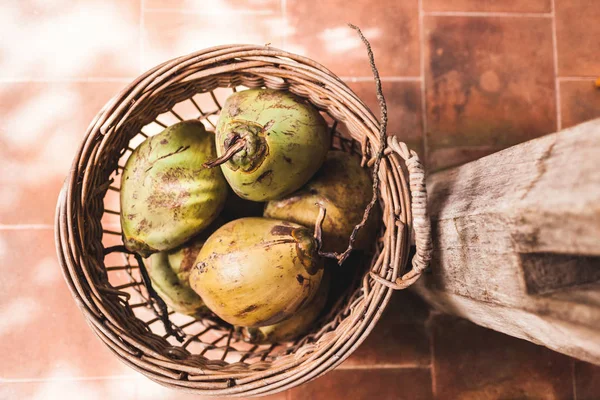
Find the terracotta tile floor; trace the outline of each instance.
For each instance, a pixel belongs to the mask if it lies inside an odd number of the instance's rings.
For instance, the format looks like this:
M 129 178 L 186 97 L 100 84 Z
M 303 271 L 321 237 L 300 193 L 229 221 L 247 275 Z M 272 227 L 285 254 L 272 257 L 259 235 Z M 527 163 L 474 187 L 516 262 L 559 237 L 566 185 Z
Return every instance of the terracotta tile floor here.
M 555 80 L 553 71 L 552 22 L 549 18 L 533 18 L 524 25 L 522 18 L 473 16 L 467 17 L 434 15 L 424 17 L 425 55 L 425 78 L 427 113 L 427 139 L 430 168 L 437 169 L 465 162 L 553 131 L 556 127 L 555 90 Z
M 0 143 L 0 399 L 170 399 L 199 398 L 174 392 L 145 379 L 116 360 L 87 327 L 63 281 L 54 251 L 52 225 L 56 195 L 87 126 L 100 107 L 115 93 L 145 69 L 165 59 L 203 47 L 229 42 L 270 43 L 314 58 L 341 75 L 378 116 L 374 90 L 364 50 L 346 22 L 358 23 L 372 42 L 383 79 L 390 115 L 390 131 L 421 153 L 432 170 L 463 163 L 502 148 L 600 116 L 600 91 L 592 84 L 600 75 L 600 2 L 591 0 L 393 0 L 347 2 L 331 0 L 314 3 L 298 0 L 82 0 L 24 1 L 8 0 L 0 7 Z M 380 324 L 355 354 L 335 371 L 298 389 L 270 397 L 274 399 L 600 399 L 600 367 L 580 362 L 527 342 L 483 329 L 465 321 L 431 312 L 414 294 L 396 293 Z

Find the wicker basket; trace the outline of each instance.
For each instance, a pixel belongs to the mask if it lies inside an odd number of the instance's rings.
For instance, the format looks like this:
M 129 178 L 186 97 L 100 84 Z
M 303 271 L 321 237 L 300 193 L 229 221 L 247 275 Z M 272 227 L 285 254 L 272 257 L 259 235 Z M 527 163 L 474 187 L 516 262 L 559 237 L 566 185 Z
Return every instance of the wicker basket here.
M 313 379 L 336 367 L 356 349 L 374 327 L 395 289 L 403 289 L 417 279 L 429 261 L 431 249 L 429 222 L 425 209 L 426 199 L 423 170 L 417 155 L 393 137 L 388 138 L 379 171 L 380 183 L 379 200 L 383 210 L 382 229 L 371 257 L 357 281 L 310 333 L 294 342 L 275 345 L 251 345 L 239 339 L 231 328 L 211 318 L 197 319 L 170 312 L 173 330 L 186 338 L 182 344 L 166 332 L 149 297 L 135 258 L 125 253 L 106 254 L 105 248 L 121 244 L 118 197 L 120 171 L 131 151 L 149 135 L 183 119 L 197 118 L 213 128 L 223 100 L 233 89 L 263 87 L 289 91 L 307 99 L 324 113 L 334 133 L 333 147 L 361 153 L 366 164 L 372 167 L 379 145 L 379 123 L 365 105 L 339 78 L 312 60 L 269 47 L 237 45 L 215 47 L 166 62 L 143 74 L 109 102 L 93 120 L 77 153 L 58 201 L 56 224 L 56 244 L 58 254 L 68 286 L 94 332 L 124 363 L 162 385 L 203 395 L 252 396 L 276 393 Z M 411 268 L 406 271 L 412 241 L 417 245 Z

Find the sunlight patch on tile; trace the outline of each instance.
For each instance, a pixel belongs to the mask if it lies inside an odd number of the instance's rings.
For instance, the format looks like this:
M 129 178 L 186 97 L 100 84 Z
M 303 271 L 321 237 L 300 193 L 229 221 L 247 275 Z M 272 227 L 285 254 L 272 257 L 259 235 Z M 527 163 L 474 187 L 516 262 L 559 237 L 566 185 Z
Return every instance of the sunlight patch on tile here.
M 363 45 L 361 40 L 354 30 L 349 29 L 346 25 L 326 29 L 318 36 L 326 50 L 332 54 L 341 54 L 351 50 L 354 50 L 362 47 Z M 363 34 L 371 40 L 377 39 L 381 34 L 381 30 L 377 28 L 367 28 L 363 30 Z
M 4 240 L 2 236 L 0 236 L 0 258 L 4 257 L 6 254 L 8 250 L 8 247 L 5 240 Z M 0 198 L 1 198 L 4 196 L 2 195 Z
M 307 1 L 288 0 L 286 4 L 286 29 L 282 31 L 285 39 L 286 50 L 299 53 L 309 57 L 320 63 L 338 75 L 346 77 L 370 77 L 372 74 L 365 49 L 356 31 L 346 25 L 350 22 L 361 28 L 366 38 L 370 41 L 381 77 L 419 76 L 419 4 L 418 0 L 400 1 L 388 1 L 378 2 L 376 6 L 370 0 L 356 0 L 351 2 L 340 0 L 331 0 L 327 3 L 316 5 Z
M 33 279 L 36 284 L 43 286 L 47 286 L 55 284 L 60 281 L 61 277 L 60 271 L 57 268 L 56 262 L 56 258 L 51 256 L 43 258 L 35 267 L 34 270 Z
M 46 381 L 41 384 L 33 396 L 35 400 L 64 398 L 65 399 L 76 399 L 96 400 L 101 398 L 100 394 L 89 382 L 81 381 L 68 382 L 68 384 L 62 381 Z
M 19 194 L 16 190 L 8 189 L 9 185 L 4 182 L 1 182 L 0 187 L 0 209 L 6 210 L 10 210 L 14 208 L 18 202 Z M 3 161 L 0 167 L 0 176 L 8 173 L 9 169 L 4 166 L 5 162 Z M 4 220 L 4 218 L 0 217 L 0 224 L 6 224 L 7 221 Z
M 163 12 L 145 13 L 145 29 L 143 38 L 145 51 L 143 63 L 144 69 L 150 68 L 164 61 L 210 47 L 225 44 L 248 44 L 265 45 L 269 43 L 274 47 L 281 47 L 281 28 L 284 22 L 280 16 L 261 16 L 258 20 L 255 16 L 244 14 L 228 14 L 226 24 L 220 19 L 210 15 Z
M 0 126 L 0 207 L 0 223 L 5 224 L 52 224 L 54 219 L 54 210 L 57 196 L 88 125 L 103 104 L 123 87 L 123 83 L 77 82 L 26 82 L 8 83 L 0 83 L 0 120 L 4 121 Z
M 4 117 L 8 117 L 0 128 L 0 133 L 3 139 L 11 145 L 17 148 L 21 149 L 33 146 L 42 138 L 50 127 L 56 123 L 56 117 L 62 114 L 64 110 L 75 109 L 80 99 L 77 94 L 65 87 L 57 90 L 43 92 L 36 96 L 29 97 L 19 108 L 12 110 L 11 114 Z M 24 121 L 29 121 L 25 125 Z
M 279 10 L 281 1 L 277 0 L 213 0 L 209 1 L 187 0 L 145 0 L 145 8 L 148 10 L 156 9 L 163 10 L 168 9 L 168 10 L 191 11 L 209 14 L 219 14 L 236 12 L 245 13 L 273 13 Z
M 50 7 L 47 2 L 9 2 L 0 13 L 0 37 L 16 39 L 1 41 L 0 78 L 31 78 L 48 77 L 57 78 L 91 76 L 134 76 L 138 69 L 139 41 L 139 5 L 130 1 L 124 2 L 114 1 L 70 2 L 67 8 L 59 2 L 53 2 Z
M 141 376 L 135 379 L 135 383 L 136 393 L 137 397 L 141 399 L 154 400 L 165 400 L 176 399 L 179 397 L 177 392 L 173 390 L 160 385 L 154 382 L 147 378 Z
M 0 321 L 3 321 L 0 325 L 0 337 L 12 331 L 18 330 L 25 325 L 36 319 L 40 312 L 41 308 L 38 302 L 32 298 L 28 297 L 18 297 L 6 303 L 3 303 L 0 309 Z
M 39 388 L 37 392 L 34 396 L 34 399 L 47 399 L 58 398 L 72 399 L 101 400 L 101 395 L 94 386 L 87 382 L 83 381 L 75 381 L 65 384 L 65 382 L 57 380 L 58 381 L 48 381 L 43 383 Z

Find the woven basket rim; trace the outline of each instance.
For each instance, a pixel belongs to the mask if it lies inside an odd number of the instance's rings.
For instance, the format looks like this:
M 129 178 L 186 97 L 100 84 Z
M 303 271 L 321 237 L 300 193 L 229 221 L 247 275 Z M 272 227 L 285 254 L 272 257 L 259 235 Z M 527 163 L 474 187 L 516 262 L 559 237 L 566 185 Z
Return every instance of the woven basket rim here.
M 223 45 L 206 49 L 164 62 L 142 74 L 107 103 L 89 125 L 58 199 L 55 224 L 56 247 L 64 277 L 75 300 L 94 332 L 123 362 L 157 382 L 166 386 L 203 395 L 253 396 L 271 394 L 288 389 L 315 378 L 339 365 L 365 340 L 386 307 L 394 289 L 403 289 L 416 281 L 429 262 L 431 250 L 430 228 L 426 210 L 426 194 L 423 168 L 417 154 L 392 136 L 385 143 L 379 143 L 379 123 L 368 108 L 343 81 L 326 68 L 311 59 L 271 47 L 251 45 Z M 162 345 L 148 339 L 127 313 L 125 303 L 119 303 L 119 294 L 96 283 L 105 265 L 100 259 L 102 243 L 89 238 L 101 238 L 103 230 L 101 220 L 104 209 L 100 203 L 108 189 L 108 179 L 117 162 L 112 155 L 125 149 L 130 138 L 146 123 L 153 109 L 172 108 L 172 103 L 191 94 L 238 83 L 250 87 L 254 85 L 289 91 L 305 98 L 339 122 L 345 123 L 353 139 L 360 142 L 364 162 L 372 163 L 375 152 L 380 145 L 387 146 L 379 175 L 381 180 L 380 200 L 384 206 L 383 222 L 386 226 L 383 249 L 375 254 L 370 273 L 363 277 L 362 296 L 357 300 L 359 304 L 334 330 L 325 332 L 315 344 L 299 348 L 307 354 L 295 353 L 279 365 L 275 362 L 265 370 L 239 367 L 240 373 L 229 372 L 219 375 L 218 370 L 204 370 L 177 364 L 177 358 L 183 354 L 173 347 L 168 354 Z M 417 246 L 410 271 L 405 272 L 412 233 Z

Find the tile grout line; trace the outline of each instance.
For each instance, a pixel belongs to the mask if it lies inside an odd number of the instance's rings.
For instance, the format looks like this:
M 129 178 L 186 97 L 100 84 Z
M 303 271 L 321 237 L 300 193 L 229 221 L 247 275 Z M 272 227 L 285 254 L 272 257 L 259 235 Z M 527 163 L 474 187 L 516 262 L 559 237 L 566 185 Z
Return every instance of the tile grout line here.
M 54 229 L 54 224 L 0 224 L 0 231 L 5 230 L 41 230 Z M 116 229 L 116 228 L 121 229 L 120 223 L 115 222 L 113 223 L 106 223 L 102 225 L 103 228 Z
M 597 76 L 559 76 L 557 78 L 559 82 L 566 81 L 566 82 L 571 81 L 595 81 L 597 78 Z
M 145 0 L 140 0 L 140 11 L 139 34 L 139 72 L 143 74 L 144 56 L 144 26 L 145 20 L 144 16 L 145 8 Z
M 287 0 L 281 0 L 280 3 L 281 12 L 282 24 L 287 25 Z M 286 50 L 287 42 L 287 37 L 286 39 L 287 34 L 285 29 L 282 29 L 281 40 L 281 45 L 284 50 Z
M 96 77 L 74 78 L 0 78 L 0 83 L 129 83 L 136 78 L 134 75 L 130 77 Z M 421 76 L 385 76 L 380 78 L 382 82 L 418 82 L 422 80 Z M 371 82 L 374 78 L 371 76 L 342 76 L 340 79 L 351 82 Z M 561 77 L 560 80 L 594 80 L 594 77 Z M 140 52 L 142 52 L 142 45 L 140 42 Z
M 406 369 L 430 369 L 432 365 L 426 364 L 368 364 L 360 365 L 344 366 L 343 364 L 336 368 L 336 370 L 346 370 L 344 371 L 353 370 L 373 370 Z
M 434 318 L 436 314 L 430 312 L 426 321 L 426 326 L 428 330 L 429 345 L 430 355 L 430 368 L 431 384 L 432 396 L 437 399 L 437 382 L 436 378 L 435 357 L 434 329 L 432 326 L 434 322 Z
M 449 11 L 442 12 L 421 12 L 425 15 L 430 16 L 447 16 L 470 17 L 492 17 L 515 18 L 552 18 L 552 13 L 521 13 L 499 12 L 471 12 Z
M 5 230 L 50 230 L 54 229 L 54 225 L 50 224 L 0 224 L 0 231 Z
M 115 380 L 119 380 L 136 379 L 139 375 L 109 375 L 105 376 L 77 377 L 62 377 L 40 378 L 0 378 L 0 383 L 7 384 L 31 383 L 44 382 L 49 382 L 64 381 L 68 382 L 75 381 L 98 381 Z
M 417 82 L 421 81 L 421 76 L 389 76 L 387 77 L 382 77 L 379 79 L 383 82 Z M 372 76 L 368 77 L 369 76 L 361 77 L 343 76 L 339 78 L 347 82 L 374 82 L 374 78 Z
M 433 333 L 430 333 L 430 349 L 431 365 L 430 369 L 431 379 L 431 384 L 432 394 L 435 399 L 437 396 L 437 382 L 436 378 L 435 357 L 435 350 Z
M 246 9 L 242 10 L 213 10 L 209 11 L 198 9 L 190 8 L 192 9 L 172 8 L 164 8 L 153 7 L 149 8 L 144 8 L 145 13 L 162 13 L 185 14 L 210 15 L 216 16 L 237 15 L 248 15 L 259 16 L 274 15 L 275 13 L 270 10 L 250 10 Z
M 562 114 L 561 105 L 560 86 L 558 76 L 559 75 L 558 68 L 558 54 L 557 43 L 556 20 L 556 15 L 555 0 L 551 0 L 552 30 L 553 61 L 554 74 L 555 78 L 555 91 L 556 113 L 556 130 L 560 131 L 562 127 Z
M 128 83 L 132 81 L 136 77 L 132 76 L 133 77 L 98 77 L 76 78 L 0 78 L 0 83 Z
M 420 80 L 421 102 L 421 110 L 422 116 L 421 120 L 423 153 L 422 157 L 424 164 L 427 165 L 429 153 L 428 144 L 428 132 L 426 98 L 425 71 L 425 45 L 424 22 L 423 0 L 418 0 L 418 15 L 419 33 L 420 55 L 419 53 L 420 61 Z
M 576 381 L 575 360 L 571 360 L 571 377 L 572 381 L 573 399 L 576 400 L 577 400 L 577 388 Z

